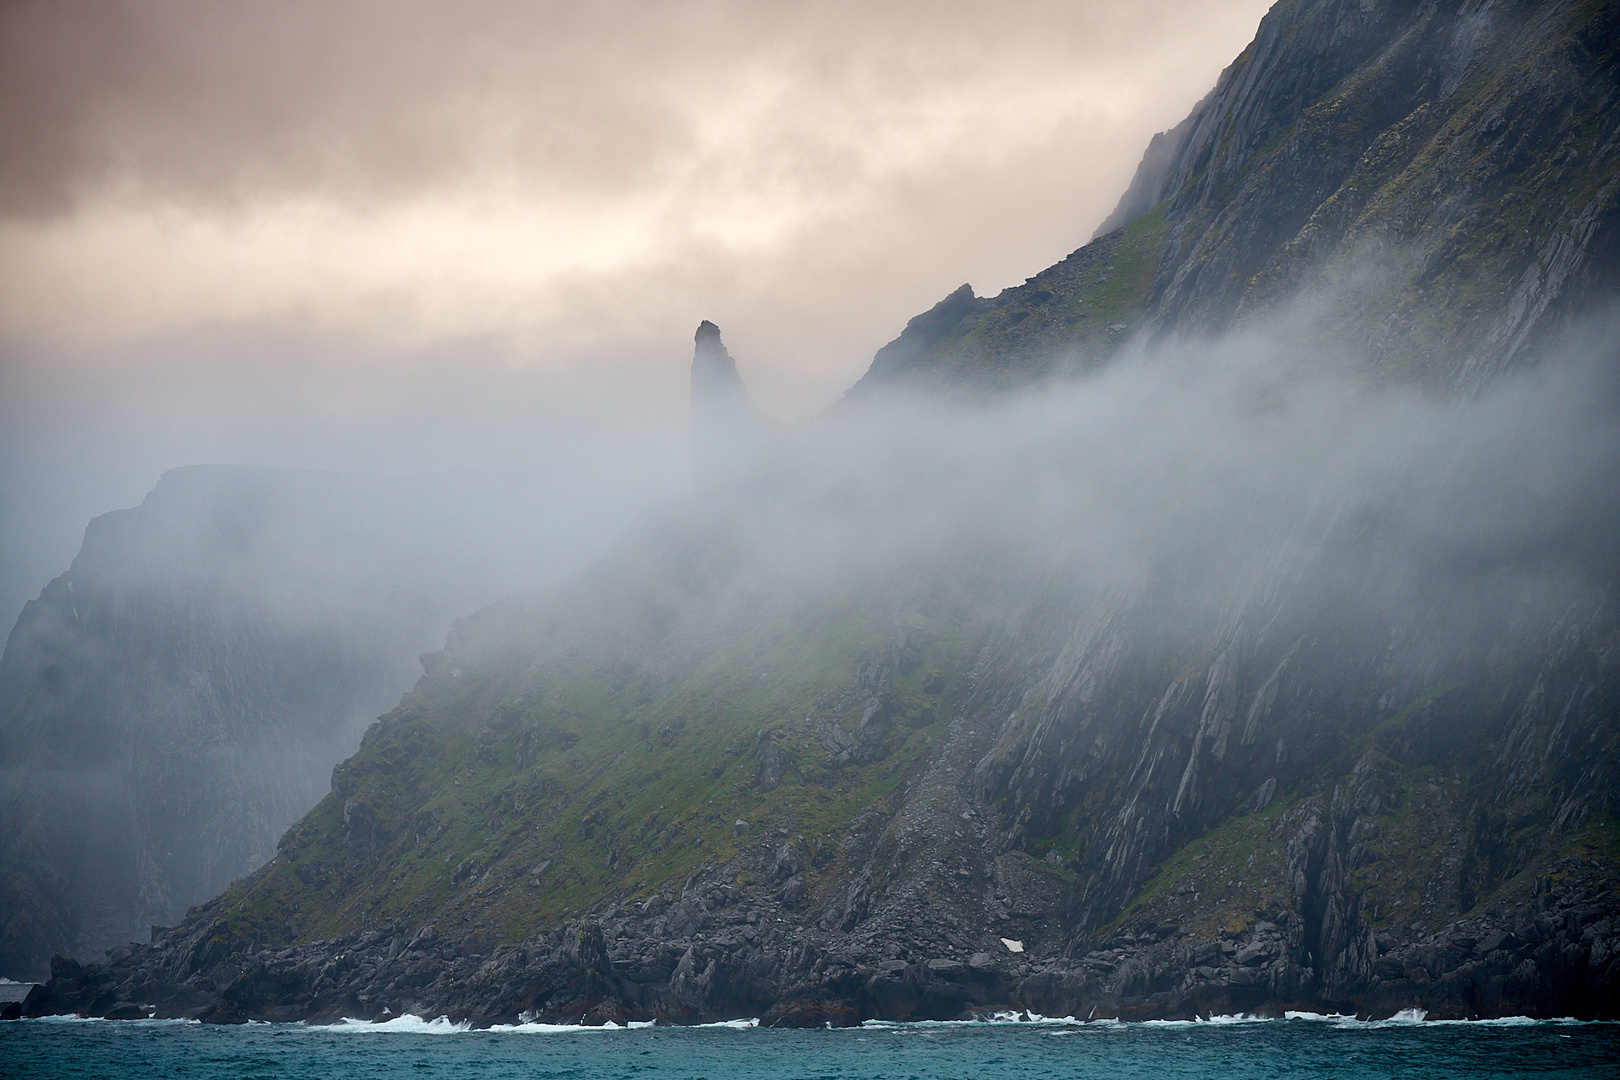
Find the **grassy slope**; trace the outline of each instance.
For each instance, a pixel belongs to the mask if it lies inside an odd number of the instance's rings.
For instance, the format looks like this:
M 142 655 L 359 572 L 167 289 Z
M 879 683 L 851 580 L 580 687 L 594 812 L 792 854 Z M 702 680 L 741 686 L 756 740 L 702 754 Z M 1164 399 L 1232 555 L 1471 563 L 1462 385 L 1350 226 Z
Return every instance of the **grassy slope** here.
M 1115 349 L 1138 326 L 1152 288 L 1168 226 L 1161 211 L 1153 211 L 1122 229 L 1100 237 L 1018 286 L 1005 290 L 926 351 L 919 365 L 931 375 L 965 385 L 1019 385 L 1032 377 L 1091 368 Z
M 334 771 L 334 791 L 288 834 L 267 870 L 232 887 L 220 906 L 229 927 L 265 944 L 321 938 L 401 915 L 416 923 L 450 923 L 494 941 L 519 939 L 558 923 L 571 912 L 680 885 L 699 864 L 724 865 L 746 845 L 782 829 L 827 853 L 818 878 L 829 883 L 838 873 L 838 841 L 855 815 L 901 788 L 935 745 L 982 625 L 967 599 L 907 605 L 895 590 L 856 591 L 792 611 L 760 598 L 703 609 L 659 628 L 657 618 L 615 623 L 625 609 L 592 610 L 593 597 L 575 598 L 577 618 L 557 620 L 531 641 L 532 656 L 488 662 L 453 650 L 432 662 L 432 675 L 369 731 L 357 755 Z M 861 664 L 886 654 L 900 657 L 893 677 L 894 719 L 873 761 L 838 763 L 822 742 L 831 721 L 854 734 L 868 698 L 855 691 Z M 766 729 L 787 760 L 780 787 L 761 791 L 757 752 Z M 490 619 L 496 638 L 542 616 L 508 611 Z

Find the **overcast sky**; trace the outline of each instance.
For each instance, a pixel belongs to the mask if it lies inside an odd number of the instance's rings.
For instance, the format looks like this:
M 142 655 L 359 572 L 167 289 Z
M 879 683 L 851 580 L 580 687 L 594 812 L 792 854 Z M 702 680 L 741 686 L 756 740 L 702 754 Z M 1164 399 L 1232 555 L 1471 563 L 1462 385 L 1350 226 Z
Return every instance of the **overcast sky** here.
M 11 2 L 0 12 L 0 362 L 0 622 L 67 564 L 89 515 L 136 502 L 165 468 L 202 461 L 393 469 L 459 468 L 604 441 L 636 453 L 662 453 L 679 440 L 692 333 L 699 319 L 715 320 L 761 407 L 792 421 L 833 401 L 906 321 L 964 281 L 992 295 L 1078 248 L 1117 200 L 1152 133 L 1177 123 L 1251 38 L 1265 1 L 770 3 L 95 2 Z

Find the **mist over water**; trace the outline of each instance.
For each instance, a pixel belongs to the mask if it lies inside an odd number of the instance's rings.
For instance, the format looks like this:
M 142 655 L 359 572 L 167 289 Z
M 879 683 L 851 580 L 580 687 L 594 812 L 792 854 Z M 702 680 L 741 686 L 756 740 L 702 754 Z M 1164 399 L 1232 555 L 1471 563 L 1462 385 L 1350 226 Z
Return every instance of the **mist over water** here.
M 839 612 L 862 611 L 861 636 L 911 612 L 1033 642 L 1030 655 L 1115 632 L 1138 663 L 1185 663 L 1239 626 L 1343 641 L 1347 665 L 1383 640 L 1398 683 L 1433 684 L 1436 670 L 1474 670 L 1534 655 L 1564 618 L 1588 620 L 1609 604 L 1620 558 L 1612 539 L 1620 522 L 1620 323 L 1611 317 L 1590 321 L 1543 361 L 1463 395 L 1374 379 L 1351 351 L 1308 341 L 1288 325 L 1256 323 L 1238 334 L 1137 346 L 1096 372 L 976 400 L 898 388 L 852 398 L 812 421 L 737 438 L 730 462 L 702 462 L 694 485 L 689 443 L 655 427 L 615 440 L 625 427 L 602 427 L 564 448 L 557 432 L 536 433 L 557 450 L 553 462 L 393 477 L 200 469 L 174 473 L 142 508 L 163 524 L 137 549 L 105 550 L 92 529 L 85 566 L 113 552 L 144 604 L 200 613 L 198 639 L 293 642 L 304 660 L 272 696 L 286 712 L 233 733 L 234 706 L 199 713 L 219 730 L 181 724 L 204 758 L 221 806 L 239 799 L 275 803 L 273 836 L 325 793 L 328 770 L 418 677 L 417 654 L 437 649 L 451 620 L 490 605 L 526 613 L 519 639 L 501 640 L 515 623 L 478 617 L 464 625 L 505 652 L 539 624 L 567 649 L 581 627 L 603 629 L 615 648 L 666 650 L 678 665 L 704 666 L 783 647 L 782 626 L 823 644 L 848 631 Z M 94 755 L 48 768 L 33 759 L 11 763 L 115 837 L 125 778 Z M 210 882 L 191 903 L 268 856 L 272 840 L 221 838 L 190 878 Z M 86 727 L 74 746 L 146 745 L 167 721 L 163 710 Z M 354 695 L 351 703 L 310 700 L 297 681 L 311 672 Z M 363 640 L 372 655 L 347 675 L 321 660 Z M 251 776 L 287 790 L 243 795 Z M 452 652 L 472 639 L 454 630 Z M 559 432 L 588 431 L 588 417 Z

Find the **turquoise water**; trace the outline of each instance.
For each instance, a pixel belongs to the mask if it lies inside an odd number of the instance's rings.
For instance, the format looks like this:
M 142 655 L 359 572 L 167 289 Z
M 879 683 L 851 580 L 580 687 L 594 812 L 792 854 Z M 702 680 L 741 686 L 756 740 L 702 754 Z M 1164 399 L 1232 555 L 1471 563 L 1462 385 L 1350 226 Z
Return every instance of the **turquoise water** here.
M 744 1027 L 591 1029 L 532 1026 L 472 1032 L 410 1018 L 383 1025 L 214 1027 L 181 1022 L 48 1020 L 0 1023 L 0 1076 L 22 1078 L 340 1078 L 346 1080 L 392 1077 L 468 1080 L 483 1078 L 806 1078 L 945 1078 L 1106 1077 L 1110 1078 L 1345 1077 L 1365 1078 L 1592 1077 L 1620 1075 L 1620 1024 L 1508 1021 L 1467 1024 L 1403 1022 L 1369 1024 L 1331 1018 L 1293 1017 L 1285 1020 L 1123 1024 L 1020 1023 L 871 1025 L 858 1029 L 789 1031 Z

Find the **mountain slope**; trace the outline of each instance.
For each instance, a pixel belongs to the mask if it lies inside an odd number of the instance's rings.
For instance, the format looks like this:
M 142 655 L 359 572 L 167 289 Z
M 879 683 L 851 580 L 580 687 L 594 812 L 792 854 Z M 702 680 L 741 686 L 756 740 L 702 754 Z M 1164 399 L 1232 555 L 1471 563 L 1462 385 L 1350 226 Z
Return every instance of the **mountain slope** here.
M 1478 381 L 1527 357 L 1568 325 L 1569 317 L 1620 290 L 1620 6 L 1612 2 L 1454 2 L 1426 4 L 1283 0 L 1266 15 L 1254 40 L 1182 125 L 1157 137 L 1104 233 L 1062 262 L 990 300 L 956 294 L 880 354 L 858 388 L 919 379 L 934 384 L 1017 385 L 1052 370 L 1087 369 L 1134 335 L 1211 335 L 1295 301 L 1309 300 L 1302 348 L 1324 340 L 1357 345 L 1365 361 L 1398 378 L 1440 385 Z
M 319 806 L 283 837 L 276 859 L 146 947 L 89 970 L 58 964 L 55 1007 L 126 1013 L 138 1003 L 218 1020 L 441 1012 L 478 1018 L 710 1019 L 749 1014 L 789 1023 L 931 1017 L 995 1008 L 1147 1016 L 1269 1007 L 1476 1014 L 1613 1015 L 1620 1002 L 1615 942 L 1620 685 L 1614 551 L 1593 541 L 1620 519 L 1607 476 L 1620 449 L 1611 409 L 1571 410 L 1570 401 L 1613 402 L 1613 341 L 1604 367 L 1556 390 L 1536 382 L 1456 411 L 1400 396 L 1354 407 L 1279 384 L 1270 424 L 1255 425 L 1248 392 L 1223 399 L 1220 379 L 1172 370 L 1146 392 L 1128 369 L 1017 413 L 879 414 L 832 430 L 815 450 L 661 522 L 568 592 L 509 601 L 462 622 L 412 694 L 370 730 Z M 1194 472 L 1142 452 L 1180 439 L 1229 449 Z M 1203 407 L 1166 412 L 1161 391 L 1176 384 Z M 1552 416 L 1570 425 L 1566 441 L 1541 439 Z M 1074 473 L 1112 445 L 1119 462 Z
M 333 774 L 331 794 L 283 837 L 276 858 L 152 942 L 92 967 L 57 963 L 49 1008 L 231 1020 L 446 1013 L 478 1020 L 762 1017 L 774 1024 L 955 1017 L 999 1009 L 1143 1018 L 1291 1007 L 1376 1014 L 1620 1016 L 1620 622 L 1616 619 L 1620 344 L 1604 324 L 1553 349 L 1552 327 L 1582 299 L 1612 288 L 1613 4 L 1355 4 L 1281 3 L 1191 120 L 1161 141 L 1122 206 L 1127 223 L 992 301 L 959 289 L 878 354 L 860 390 L 825 424 L 628 540 L 570 590 L 516 598 L 460 622 L 419 683 Z M 1016 389 L 975 406 L 867 392 L 918 384 Z M 1137 332 L 1162 335 L 1153 352 L 1099 367 Z M 1576 140 L 1579 163 L 1508 152 Z M 1090 378 L 1031 385 L 1080 366 Z

